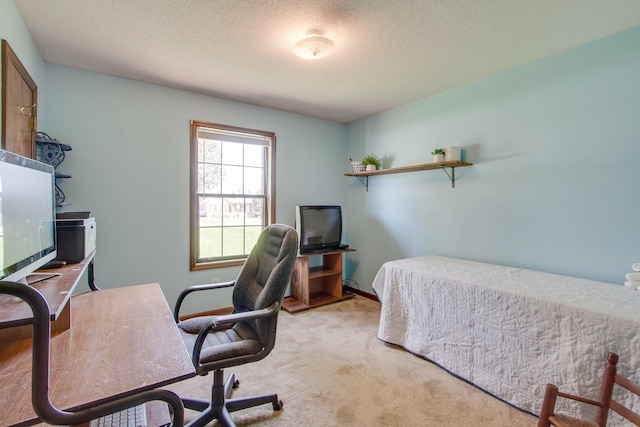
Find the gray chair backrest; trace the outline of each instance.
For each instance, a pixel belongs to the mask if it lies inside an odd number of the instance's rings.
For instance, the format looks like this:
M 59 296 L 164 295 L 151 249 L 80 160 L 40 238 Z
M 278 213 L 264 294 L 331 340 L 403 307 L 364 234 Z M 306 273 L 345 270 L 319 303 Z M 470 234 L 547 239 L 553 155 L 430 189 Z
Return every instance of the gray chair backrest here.
M 243 312 L 262 309 L 271 306 L 275 301 L 282 303 L 286 289 L 291 278 L 298 251 L 298 236 L 296 230 L 288 225 L 274 224 L 265 228 L 260 235 L 258 240 L 242 268 L 236 281 L 233 292 L 233 302 L 234 312 Z M 269 322 L 265 319 L 256 319 L 249 324 L 263 340 L 268 335 Z

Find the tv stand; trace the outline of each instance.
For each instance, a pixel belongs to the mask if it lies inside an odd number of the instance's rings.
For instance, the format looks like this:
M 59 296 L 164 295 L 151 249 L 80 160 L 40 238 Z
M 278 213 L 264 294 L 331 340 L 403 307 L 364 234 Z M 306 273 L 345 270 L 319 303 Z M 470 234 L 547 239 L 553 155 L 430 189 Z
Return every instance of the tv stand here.
M 291 295 L 283 300 L 283 310 L 293 313 L 311 308 L 344 300 L 353 297 L 353 294 L 343 294 L 342 279 L 342 255 L 346 252 L 354 251 L 354 249 L 338 249 L 319 253 L 299 254 L 296 260 L 291 281 Z M 315 267 L 310 267 L 310 257 L 322 257 L 322 265 Z

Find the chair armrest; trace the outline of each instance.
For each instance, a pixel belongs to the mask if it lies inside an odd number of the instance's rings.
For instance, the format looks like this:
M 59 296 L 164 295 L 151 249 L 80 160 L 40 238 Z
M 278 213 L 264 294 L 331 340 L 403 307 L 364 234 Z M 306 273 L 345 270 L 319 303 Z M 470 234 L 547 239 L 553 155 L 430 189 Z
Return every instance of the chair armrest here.
M 591 399 L 585 398 L 578 396 L 558 391 L 557 396 L 563 398 L 572 400 L 591 405 L 598 407 L 602 406 L 601 402 Z
M 257 319 L 262 318 L 267 318 L 278 314 L 280 306 L 280 302 L 274 302 L 272 305 L 266 308 L 247 312 L 234 313 L 226 315 L 214 316 L 211 322 L 208 326 L 202 328 L 199 333 L 194 345 L 192 357 L 193 364 L 197 367 L 200 366 L 199 357 L 202 347 L 207 336 L 213 329 L 222 325 Z
M 546 389 L 538 422 L 536 427 L 551 427 L 550 418 L 554 417 L 557 396 L 560 397 L 599 407 L 603 406 L 600 402 L 590 399 L 583 398 L 579 396 L 561 392 L 558 389 L 554 384 L 548 383 Z
M 177 300 L 176 304 L 174 308 L 174 319 L 177 323 L 179 319 L 179 312 L 182 304 L 187 295 L 197 291 L 198 291 L 227 288 L 235 285 L 235 281 L 236 280 L 232 281 L 210 284 L 194 285 L 187 288 L 182 291 L 179 296 Z
M 278 311 L 279 306 L 279 302 L 274 302 L 272 305 L 266 308 L 252 311 L 235 313 L 224 315 L 212 316 L 212 321 L 209 326 L 200 331 L 201 334 L 210 332 L 212 329 L 218 326 L 231 323 L 236 323 L 240 321 L 252 320 L 261 318 L 270 317 Z

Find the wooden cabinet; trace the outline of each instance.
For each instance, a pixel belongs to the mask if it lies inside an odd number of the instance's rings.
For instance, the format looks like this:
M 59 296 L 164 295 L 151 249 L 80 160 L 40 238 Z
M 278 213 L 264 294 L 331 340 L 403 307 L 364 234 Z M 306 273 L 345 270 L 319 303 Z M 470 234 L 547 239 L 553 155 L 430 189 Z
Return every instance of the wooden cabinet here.
M 296 312 L 323 305 L 344 300 L 353 297 L 353 294 L 343 294 L 342 283 L 342 256 L 344 252 L 354 251 L 354 249 L 345 249 L 317 254 L 304 254 L 297 257 L 291 281 L 291 295 L 283 300 L 283 308 L 289 312 Z M 313 261 L 317 262 L 319 257 L 322 263 L 317 266 L 311 266 Z

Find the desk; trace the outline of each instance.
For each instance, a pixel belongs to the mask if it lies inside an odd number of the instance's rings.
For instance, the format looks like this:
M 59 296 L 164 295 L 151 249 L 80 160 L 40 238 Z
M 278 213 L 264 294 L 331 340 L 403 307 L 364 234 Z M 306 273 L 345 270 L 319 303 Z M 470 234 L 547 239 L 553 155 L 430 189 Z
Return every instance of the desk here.
M 52 329 L 52 334 L 64 330 L 69 329 L 71 316 L 69 301 L 80 279 L 89 267 L 89 285 L 93 287 L 93 266 L 95 255 L 95 250 L 80 263 L 66 265 L 58 269 L 44 270 L 37 271 L 45 274 L 49 273 L 60 275 L 46 280 L 32 284 L 46 299 L 51 313 Z M 26 303 L 10 295 L 0 294 L 0 342 L 18 338 L 28 337 L 31 333 L 31 326 L 15 327 L 22 325 L 28 325 L 32 318 L 32 311 Z
M 71 328 L 52 336 L 50 350 L 50 399 L 57 408 L 76 410 L 156 388 L 194 376 L 195 370 L 177 329 L 170 309 L 158 284 L 148 284 L 84 293 L 72 297 L 73 313 Z M 2 343 L 0 350 L 0 393 L 4 408 L 0 413 L 0 426 L 31 425 L 39 421 L 32 408 L 31 401 L 31 338 L 24 338 Z

